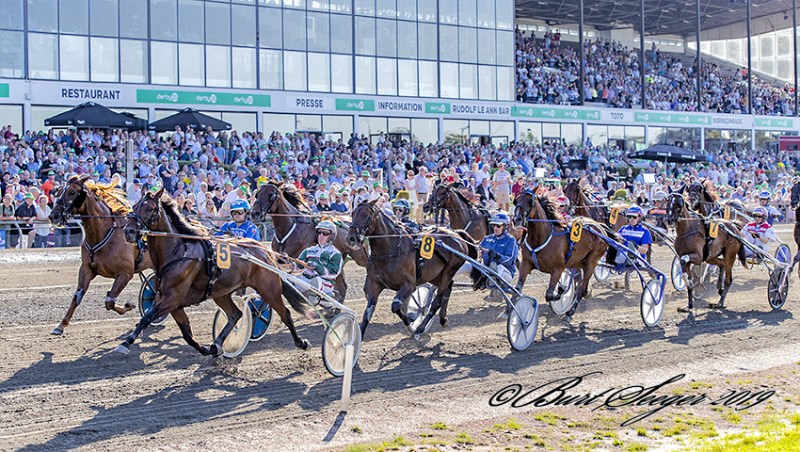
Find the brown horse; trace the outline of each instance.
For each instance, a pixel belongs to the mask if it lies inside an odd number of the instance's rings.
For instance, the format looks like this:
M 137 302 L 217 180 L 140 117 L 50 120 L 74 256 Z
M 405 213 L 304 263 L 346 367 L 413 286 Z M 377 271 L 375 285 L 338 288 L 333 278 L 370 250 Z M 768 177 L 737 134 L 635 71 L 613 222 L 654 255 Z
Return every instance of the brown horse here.
M 302 296 L 289 284 L 283 284 L 278 275 L 250 262 L 237 257 L 242 253 L 248 253 L 270 265 L 277 265 L 270 251 L 258 242 L 247 239 L 226 240 L 230 245 L 230 269 L 221 270 L 216 267 L 211 242 L 206 230 L 202 229 L 183 218 L 176 203 L 167 196 L 162 198 L 163 188 L 155 194 L 148 192 L 136 203 L 124 229 L 125 239 L 132 243 L 152 231 L 157 233 L 148 236 L 148 246 L 157 276 L 157 297 L 153 308 L 140 320 L 135 329 L 116 350 L 126 354 L 138 336 L 153 320 L 170 313 L 178 325 L 185 341 L 204 355 L 217 356 L 222 353 L 222 344 L 243 314 L 233 301 L 231 295 L 239 289 L 251 287 L 268 303 L 288 328 L 297 347 L 306 350 L 310 344 L 298 336 L 289 311 L 280 298 L 283 293 L 292 308 L 304 315 L 306 311 Z M 227 317 L 226 325 L 210 346 L 201 345 L 194 339 L 185 307 L 198 304 L 209 297 L 224 311 Z
M 464 230 L 476 240 L 480 240 L 491 232 L 489 222 L 491 215 L 489 211 L 477 204 L 467 199 L 464 194 L 450 184 L 440 184 L 434 188 L 423 208 L 424 214 L 431 214 L 440 209 L 445 209 L 448 213 L 450 221 L 450 228 Z
M 527 224 L 527 236 L 524 243 L 519 279 L 516 288 L 521 291 L 528 276 L 534 268 L 550 275 L 550 282 L 544 298 L 549 302 L 559 300 L 562 294 L 556 292 L 556 287 L 565 268 L 582 270 L 583 277 L 576 295 L 576 302 L 566 314 L 567 318 L 571 317 L 577 308 L 578 302 L 587 294 L 589 281 L 598 263 L 608 248 L 607 243 L 594 234 L 606 235 L 601 225 L 589 219 L 583 220 L 584 229 L 591 228 L 594 233 L 585 230 L 579 242 L 574 242 L 570 240 L 566 222 L 558 211 L 556 201 L 547 196 L 535 196 L 532 192 L 524 191 L 517 196 L 514 202 L 515 210 L 513 221 L 519 225 Z
M 800 180 L 798 180 L 793 183 L 790 194 L 790 208 L 795 211 L 795 222 L 793 232 L 794 241 L 798 247 L 798 252 L 794 258 L 792 265 L 794 266 L 800 259 Z M 800 276 L 800 266 L 797 270 Z
M 700 265 L 704 262 L 717 266 L 725 271 L 720 271 L 717 286 L 720 297 L 719 303 L 708 303 L 712 309 L 723 308 L 726 296 L 732 282 L 732 268 L 738 256 L 743 266 L 747 269 L 747 263 L 744 249 L 736 235 L 737 231 L 733 231 L 738 227 L 733 223 L 724 221 L 718 228 L 718 236 L 712 240 L 709 236 L 708 227 L 703 218 L 688 208 L 687 202 L 684 196 L 685 187 L 679 191 L 671 193 L 668 198 L 667 209 L 667 221 L 675 225 L 676 235 L 674 245 L 676 253 L 680 257 L 684 275 L 692 275 L 691 269 L 692 265 Z M 687 306 L 678 308 L 678 312 L 690 312 L 693 307 L 693 285 L 687 282 L 688 302 Z
M 610 222 L 610 214 L 607 206 L 594 202 L 584 188 L 580 184 L 579 179 L 572 179 L 565 187 L 563 191 L 565 196 L 568 198 L 574 210 L 574 215 L 583 217 L 590 218 L 599 223 L 604 225 L 615 232 L 619 230 L 626 223 L 618 218 L 616 223 L 612 225 Z
M 272 241 L 272 249 L 296 258 L 307 248 L 316 245 L 316 238 L 315 225 L 319 222 L 321 215 L 313 212 L 309 206 L 304 202 L 300 193 L 293 188 L 286 186 L 281 182 L 271 181 L 259 187 L 255 194 L 255 200 L 251 213 L 254 221 L 261 222 L 265 221 L 267 216 L 271 216 L 275 231 L 275 236 Z M 347 229 L 337 226 L 338 230 L 333 244 L 342 255 L 343 259 L 349 255 L 360 267 L 367 267 L 367 254 L 362 246 L 352 248 L 346 242 L 345 237 Z M 338 301 L 342 302 L 345 298 L 347 290 L 344 272 L 343 270 L 334 282 Z
M 115 187 L 120 182 L 116 175 L 110 184 L 102 184 L 92 181 L 88 175 L 71 177 L 55 199 L 53 208 L 49 218 L 54 225 L 63 227 L 70 218 L 77 215 L 81 220 L 85 236 L 81 249 L 81 264 L 78 274 L 78 285 L 64 318 L 50 334 L 61 335 L 80 304 L 92 280 L 97 276 L 115 279 L 112 288 L 106 293 L 105 308 L 123 314 L 134 308 L 134 304 L 126 302 L 123 308 L 116 306 L 117 298 L 135 274 L 152 267 L 152 263 L 143 243 L 130 244 L 126 242 L 122 233 L 125 218 L 131 211 L 127 203 L 125 193 Z
M 429 312 L 417 330 L 416 334 L 422 334 L 430 321 L 440 308 L 440 323 L 443 327 L 447 325 L 447 306 L 452 289 L 454 276 L 465 261 L 444 248 L 434 245 L 433 255 L 431 259 L 420 261 L 419 245 L 413 236 L 408 235 L 403 226 L 376 207 L 376 201 L 361 203 L 353 212 L 353 220 L 347 234 L 347 242 L 354 246 L 363 242 L 364 238 L 370 238 L 370 252 L 367 268 L 367 277 L 364 288 L 367 299 L 367 305 L 360 327 L 363 335 L 375 309 L 380 294 L 385 288 L 396 292 L 391 308 L 407 326 L 417 319 L 403 314 L 403 307 L 408 299 L 418 286 L 425 283 L 432 283 L 436 288 L 436 295 Z M 466 232 L 436 227 L 426 233 L 434 235 L 436 243 L 443 243 L 465 255 L 477 260 L 478 252 L 473 240 Z M 474 283 L 478 281 L 480 275 L 474 268 L 470 273 Z

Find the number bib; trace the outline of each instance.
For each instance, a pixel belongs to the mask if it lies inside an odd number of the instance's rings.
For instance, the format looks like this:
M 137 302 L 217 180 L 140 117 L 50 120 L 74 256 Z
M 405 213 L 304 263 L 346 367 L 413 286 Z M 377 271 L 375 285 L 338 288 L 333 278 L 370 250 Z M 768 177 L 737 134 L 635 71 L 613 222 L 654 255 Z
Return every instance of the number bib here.
M 221 269 L 230 269 L 231 263 L 230 244 L 223 242 L 218 242 L 216 246 L 216 260 L 217 266 Z
M 618 217 L 619 212 L 619 208 L 612 208 L 609 219 L 610 224 L 612 225 L 616 225 Z
M 714 239 L 718 237 L 719 229 L 719 222 L 713 221 L 710 223 L 709 230 L 709 234 L 710 238 Z
M 583 224 L 579 221 L 575 221 L 572 226 L 570 232 L 570 240 L 577 243 L 581 240 L 582 234 Z
M 430 235 L 426 235 L 422 237 L 420 249 L 420 256 L 427 260 L 432 258 L 435 246 L 435 238 Z

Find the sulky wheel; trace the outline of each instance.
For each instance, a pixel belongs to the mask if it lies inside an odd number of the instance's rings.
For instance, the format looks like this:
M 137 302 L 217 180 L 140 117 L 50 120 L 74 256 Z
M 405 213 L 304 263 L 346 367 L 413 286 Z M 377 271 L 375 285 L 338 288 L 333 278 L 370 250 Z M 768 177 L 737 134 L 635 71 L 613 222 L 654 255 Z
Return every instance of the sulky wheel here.
M 361 331 L 354 316 L 349 313 L 345 312 L 336 316 L 330 323 L 330 327 L 326 329 L 323 340 L 322 347 L 322 357 L 327 370 L 333 376 L 339 377 L 344 376 L 346 352 L 345 346 L 352 344 L 354 347 L 353 366 L 356 365 L 361 349 Z
M 248 307 L 252 316 L 253 325 L 250 340 L 256 342 L 264 338 L 269 330 L 273 319 L 273 311 L 271 306 L 265 301 L 257 296 L 248 298 Z
M 562 273 L 557 286 L 557 290 L 561 293 L 561 297 L 557 300 L 549 302 L 551 310 L 557 315 L 561 316 L 567 313 L 572 307 L 574 305 L 577 292 L 577 283 L 574 270 L 569 269 L 565 269 Z
M 682 264 L 679 256 L 675 256 L 672 262 L 671 273 L 671 281 L 673 286 L 676 291 L 686 291 L 686 282 L 683 276 L 684 274 Z
M 236 296 L 232 300 L 243 314 L 241 318 L 234 327 L 226 338 L 223 344 L 223 356 L 227 358 L 236 357 L 242 353 L 250 340 L 253 328 L 253 317 L 243 298 Z M 226 324 L 228 319 L 224 311 L 217 308 L 212 325 L 212 336 L 215 340 Z
M 789 279 L 786 268 L 781 267 L 777 267 L 770 273 L 770 277 L 768 285 L 768 301 L 772 310 L 780 310 L 784 305 L 788 296 Z
M 140 315 L 143 316 L 152 309 L 155 304 L 156 294 L 155 273 L 152 273 L 145 279 L 139 292 L 138 303 L 138 307 Z M 168 315 L 165 315 L 155 319 L 151 323 L 152 326 L 160 326 L 164 324 Z
M 790 262 L 792 258 L 790 249 L 788 245 L 782 243 L 777 248 L 774 256 L 777 261 L 781 263 L 786 264 Z
M 431 284 L 423 284 L 416 289 L 409 298 L 406 303 L 405 315 L 408 316 L 409 314 L 416 315 L 416 319 L 407 326 L 410 333 L 415 334 L 417 329 L 422 323 L 430 310 L 432 302 L 435 296 L 436 290 Z M 429 331 L 433 322 L 432 317 L 424 329 L 425 334 Z
M 602 283 L 607 281 L 610 276 L 611 272 L 607 266 L 605 257 L 603 257 L 598 263 L 594 270 L 594 276 L 597 281 Z
M 534 340 L 536 336 L 538 328 L 538 302 L 532 297 L 522 296 L 515 301 L 509 312 L 507 322 L 507 336 L 509 343 L 514 350 L 521 351 L 526 350 Z
M 643 290 L 640 301 L 640 310 L 642 319 L 646 326 L 653 327 L 658 324 L 662 316 L 664 308 L 662 284 L 658 279 L 653 279 L 646 284 Z

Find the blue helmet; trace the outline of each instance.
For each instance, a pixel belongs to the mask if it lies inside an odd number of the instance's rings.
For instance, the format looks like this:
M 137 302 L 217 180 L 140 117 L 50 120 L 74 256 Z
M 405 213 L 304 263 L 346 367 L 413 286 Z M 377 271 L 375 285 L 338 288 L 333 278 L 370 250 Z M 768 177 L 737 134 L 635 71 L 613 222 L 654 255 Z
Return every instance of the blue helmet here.
M 406 212 L 410 212 L 411 208 L 409 201 L 405 199 L 399 199 L 394 201 L 393 206 L 395 208 L 400 208 L 405 209 Z
M 231 204 L 231 211 L 239 210 L 243 210 L 247 212 L 251 211 L 250 210 L 250 206 L 249 204 L 246 200 L 240 199 L 238 199 Z
M 768 212 L 766 208 L 761 206 L 757 206 L 753 211 L 753 215 L 760 215 L 766 218 L 768 216 Z
M 497 212 L 499 213 L 494 214 L 491 219 L 490 221 L 490 225 L 494 225 L 497 224 L 507 226 L 510 222 L 510 220 L 508 215 L 502 212 Z
M 765 191 L 761 191 L 759 195 L 759 199 L 764 199 L 769 200 L 771 197 L 771 193 L 767 190 L 763 190 Z
M 635 205 L 631 205 L 627 210 L 626 215 L 634 215 L 641 216 L 643 215 L 643 211 L 640 206 Z

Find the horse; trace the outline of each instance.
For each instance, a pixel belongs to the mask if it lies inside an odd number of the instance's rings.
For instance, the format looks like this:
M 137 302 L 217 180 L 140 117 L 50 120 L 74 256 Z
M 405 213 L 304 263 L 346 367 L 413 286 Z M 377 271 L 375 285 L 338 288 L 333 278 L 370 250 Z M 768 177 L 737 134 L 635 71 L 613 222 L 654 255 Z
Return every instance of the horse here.
M 407 326 L 417 320 L 414 315 L 407 316 L 402 312 L 405 303 L 418 286 L 425 283 L 432 283 L 436 288 L 436 296 L 427 315 L 415 332 L 420 335 L 438 310 L 441 326 L 447 327 L 447 309 L 455 275 L 466 260 L 445 249 L 434 245 L 433 256 L 426 260 L 419 261 L 419 245 L 412 236 L 408 234 L 402 225 L 376 207 L 376 200 L 359 204 L 353 212 L 353 220 L 348 230 L 347 241 L 352 246 L 360 245 L 366 237 L 370 242 L 370 253 L 364 290 L 367 297 L 367 305 L 360 328 L 363 336 L 374 312 L 380 293 L 386 288 L 397 292 L 390 308 Z M 472 238 L 466 232 L 437 227 L 425 232 L 434 235 L 437 243 L 442 243 L 473 259 L 478 259 L 478 250 Z M 476 268 L 470 272 L 473 283 L 477 284 L 481 276 Z
M 556 292 L 556 287 L 565 268 L 582 270 L 583 276 L 580 286 L 576 294 L 576 302 L 566 314 L 567 318 L 571 317 L 577 309 L 578 303 L 587 293 L 590 278 L 602 256 L 606 254 L 608 244 L 595 234 L 606 236 L 604 229 L 600 223 L 589 219 L 574 221 L 583 221 L 584 228 L 591 228 L 594 232 L 584 233 L 580 241 L 574 243 L 570 240 L 566 222 L 558 210 L 556 201 L 547 196 L 537 196 L 529 191 L 522 191 L 514 201 L 515 208 L 513 222 L 518 225 L 527 224 L 527 236 L 524 243 L 519 279 L 516 288 L 521 291 L 528 276 L 534 268 L 544 273 L 550 274 L 550 282 L 544 298 L 549 302 L 559 300 L 562 294 Z
M 168 196 L 163 197 L 163 188 L 156 193 L 146 192 L 134 206 L 124 228 L 125 239 L 133 244 L 144 235 L 148 236 L 148 248 L 157 276 L 157 297 L 153 308 L 141 318 L 134 330 L 116 350 L 122 353 L 128 353 L 131 346 L 139 335 L 152 321 L 169 313 L 177 323 L 185 341 L 203 355 L 219 356 L 222 352 L 222 344 L 243 314 L 233 301 L 231 295 L 240 289 L 252 287 L 272 308 L 289 330 L 297 347 L 306 350 L 310 343 L 297 334 L 290 312 L 283 303 L 281 295 L 285 297 L 293 309 L 299 313 L 306 315 L 304 299 L 292 285 L 283 283 L 277 274 L 237 256 L 243 253 L 248 253 L 269 265 L 277 265 L 272 253 L 257 241 L 246 239 L 224 239 L 230 246 L 230 268 L 223 270 L 216 267 L 212 249 L 211 239 L 206 230 L 187 221 L 180 213 L 177 203 Z M 227 323 L 211 345 L 201 345 L 194 339 L 185 307 L 197 304 L 210 297 L 227 315 Z
M 719 303 L 709 303 L 709 307 L 713 309 L 722 309 L 729 289 L 732 282 L 732 268 L 738 256 L 744 267 L 748 269 L 745 251 L 739 240 L 729 228 L 737 228 L 734 223 L 723 220 L 718 229 L 718 237 L 711 239 L 704 219 L 694 212 L 690 210 L 684 197 L 686 186 L 679 191 L 673 192 L 668 197 L 667 210 L 667 221 L 675 225 L 676 235 L 674 245 L 676 253 L 680 258 L 684 274 L 691 275 L 691 265 L 700 265 L 704 262 L 717 266 L 725 271 L 720 271 L 717 286 L 720 297 Z M 678 308 L 678 312 L 690 312 L 693 307 L 693 290 L 691 284 L 687 284 L 688 306 Z
M 255 200 L 251 213 L 254 221 L 261 222 L 265 221 L 267 216 L 271 216 L 275 231 L 275 236 L 272 241 L 272 249 L 296 258 L 306 249 L 316 244 L 316 233 L 314 228 L 321 215 L 314 213 L 308 205 L 304 202 L 300 193 L 295 189 L 285 185 L 281 182 L 271 181 L 258 188 L 254 195 Z M 333 244 L 342 255 L 343 259 L 349 256 L 361 267 L 367 267 L 367 254 L 363 247 L 349 247 L 345 240 L 346 229 L 337 225 L 338 230 Z M 338 301 L 343 302 L 347 292 L 347 285 L 345 279 L 344 270 L 336 279 L 334 284 Z
M 795 222 L 793 232 L 794 241 L 798 247 L 798 252 L 793 260 L 793 267 L 800 259 L 800 180 L 796 180 L 793 184 L 790 193 L 790 208 L 795 211 Z M 800 268 L 798 268 L 798 273 L 800 276 Z
M 579 179 L 571 179 L 564 188 L 563 193 L 569 200 L 574 210 L 574 215 L 589 218 L 607 227 L 611 231 L 617 232 L 623 226 L 625 222 L 618 219 L 615 224 L 611 224 L 609 211 L 607 206 L 595 202 L 581 185 Z
M 689 203 L 689 208 L 707 218 L 713 215 L 719 216 L 721 212 L 719 201 L 719 197 L 713 187 L 713 183 L 709 180 L 705 180 L 692 183 L 688 187 L 686 191 Z
M 431 214 L 440 209 L 445 209 L 449 214 L 451 228 L 464 230 L 476 240 L 480 240 L 491 232 L 489 222 L 491 215 L 488 210 L 467 199 L 464 194 L 450 184 L 440 184 L 434 188 L 423 208 L 424 214 Z
M 63 227 L 69 219 L 76 215 L 80 218 L 85 237 L 81 249 L 81 264 L 78 274 L 78 285 L 67 311 L 58 326 L 50 332 L 54 335 L 61 335 L 69 324 L 76 310 L 82 301 L 91 282 L 97 276 L 114 279 L 114 283 L 105 298 L 105 308 L 122 315 L 136 307 L 132 302 L 126 302 L 123 308 L 116 305 L 117 298 L 135 274 L 152 267 L 152 262 L 145 250 L 145 245 L 143 241 L 132 244 L 126 242 L 122 233 L 124 219 L 131 211 L 124 192 L 116 187 L 120 180 L 116 174 L 111 183 L 103 184 L 95 182 L 87 175 L 69 177 L 64 187 L 56 194 L 53 208 L 49 216 L 50 221 L 57 227 Z

